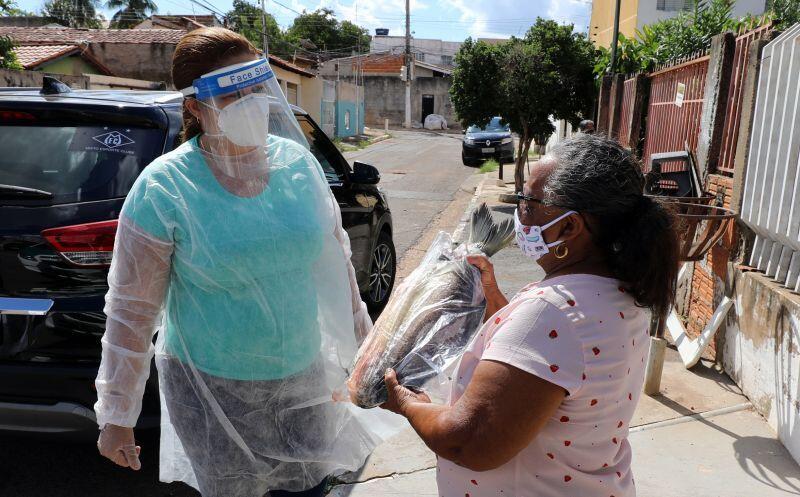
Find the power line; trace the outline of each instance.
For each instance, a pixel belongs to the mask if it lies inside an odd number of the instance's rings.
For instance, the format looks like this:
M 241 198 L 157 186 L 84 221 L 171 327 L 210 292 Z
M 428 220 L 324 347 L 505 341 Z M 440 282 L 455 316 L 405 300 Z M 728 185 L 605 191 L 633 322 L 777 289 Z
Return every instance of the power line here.
M 276 0 L 272 0 L 273 2 L 274 3 L 282 7 L 299 15 L 303 15 L 302 13 L 292 8 L 287 6 L 280 2 Z
M 189 0 L 189 1 L 214 13 L 219 15 L 224 18 L 227 16 L 212 5 L 205 0 Z

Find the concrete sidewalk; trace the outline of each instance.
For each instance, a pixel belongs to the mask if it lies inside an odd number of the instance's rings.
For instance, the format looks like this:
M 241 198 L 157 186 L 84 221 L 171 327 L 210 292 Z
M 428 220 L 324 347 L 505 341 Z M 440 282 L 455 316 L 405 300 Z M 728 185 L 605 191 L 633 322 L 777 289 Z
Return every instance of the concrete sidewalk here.
M 642 396 L 632 421 L 629 439 L 633 448 L 633 465 L 638 497 L 763 497 L 800 495 L 800 469 L 760 415 L 753 411 L 749 401 L 727 375 L 716 370 L 711 363 L 703 361 L 690 371 L 685 369 L 676 350 L 672 347 L 667 350 L 662 383 L 662 394 L 654 397 Z M 328 495 L 333 497 L 420 496 L 438 496 L 435 480 L 435 458 L 410 428 L 376 449 L 360 472 L 342 477 L 342 484 L 335 486 Z M 511 295 L 526 284 L 541 277 L 540 270 L 513 245 L 500 252 L 493 259 L 500 284 L 506 294 Z M 513 215 L 513 206 L 497 201 L 499 194 L 512 189 L 497 187 L 495 179 L 485 178 L 476 191 L 475 203 L 487 202 L 499 216 Z

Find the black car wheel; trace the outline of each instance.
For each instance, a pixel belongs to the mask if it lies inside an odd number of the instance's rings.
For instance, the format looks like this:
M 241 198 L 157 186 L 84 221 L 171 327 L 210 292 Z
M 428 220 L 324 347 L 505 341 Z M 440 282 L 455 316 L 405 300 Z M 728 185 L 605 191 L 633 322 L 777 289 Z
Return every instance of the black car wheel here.
M 462 162 L 464 166 L 473 167 L 477 166 L 477 160 L 467 158 L 462 152 Z
M 369 288 L 365 296 L 365 302 L 371 312 L 377 312 L 383 309 L 387 302 L 391 293 L 394 283 L 396 267 L 396 254 L 391 236 L 387 233 L 383 232 L 379 236 L 371 258 Z

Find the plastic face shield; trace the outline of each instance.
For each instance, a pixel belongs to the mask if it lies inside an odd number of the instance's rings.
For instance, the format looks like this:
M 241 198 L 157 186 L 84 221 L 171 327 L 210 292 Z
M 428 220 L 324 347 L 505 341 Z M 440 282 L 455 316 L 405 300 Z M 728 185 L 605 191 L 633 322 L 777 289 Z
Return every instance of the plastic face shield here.
M 263 162 L 264 154 L 256 149 L 267 145 L 269 135 L 290 139 L 308 148 L 307 142 L 281 89 L 275 76 L 266 59 L 259 59 L 223 67 L 197 78 L 190 87 L 181 91 L 185 96 L 194 98 L 200 103 L 201 123 L 208 140 L 204 140 L 205 151 L 222 157 L 223 169 L 232 176 L 239 176 L 255 169 L 254 162 Z

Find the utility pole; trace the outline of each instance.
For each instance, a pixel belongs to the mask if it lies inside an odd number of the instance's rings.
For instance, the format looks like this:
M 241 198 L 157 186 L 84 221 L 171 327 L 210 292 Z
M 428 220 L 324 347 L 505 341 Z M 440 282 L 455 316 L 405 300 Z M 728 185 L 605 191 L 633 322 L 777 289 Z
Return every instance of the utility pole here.
M 405 4 L 406 10 L 406 29 L 405 52 L 406 80 L 405 109 L 405 120 L 404 127 L 411 129 L 411 89 L 412 67 L 411 41 L 410 20 L 410 0 L 406 0 Z
M 621 0 L 616 0 L 615 6 L 615 10 L 613 30 L 612 44 L 611 61 L 610 74 L 613 75 L 615 74 L 617 61 L 617 49 L 619 33 L 619 24 L 620 8 Z
M 266 20 L 265 0 L 261 0 L 261 6 L 262 14 L 261 12 L 262 32 L 262 41 L 264 56 L 268 58 L 269 51 L 267 31 Z

